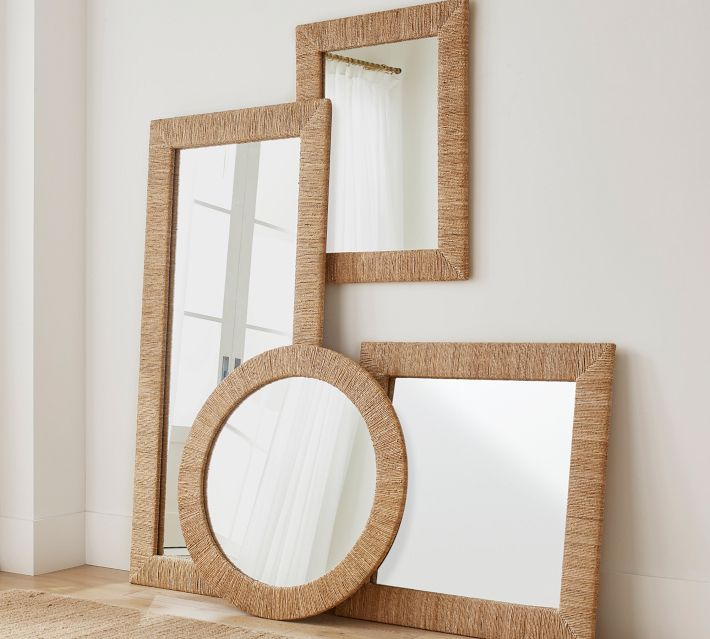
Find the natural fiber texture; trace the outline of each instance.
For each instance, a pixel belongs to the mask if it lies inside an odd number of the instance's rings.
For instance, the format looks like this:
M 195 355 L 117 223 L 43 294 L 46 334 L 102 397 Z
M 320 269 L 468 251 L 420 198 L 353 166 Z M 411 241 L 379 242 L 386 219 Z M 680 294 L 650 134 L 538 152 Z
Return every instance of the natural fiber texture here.
M 31 590 L 10 590 L 0 593 L 0 627 L 2 636 L 17 639 L 73 639 L 83 637 L 111 639 L 146 639 L 151 638 L 182 639 L 281 639 L 283 635 L 261 632 L 166 615 L 153 615 L 142 611 Z
M 594 639 L 609 423 L 615 346 L 611 344 L 466 344 L 444 343 L 363 343 L 361 350 L 361 363 L 389 392 L 396 377 L 545 381 L 575 381 L 576 389 L 560 610 L 432 593 L 368 583 L 335 611 L 339 615 L 488 639 Z
M 131 583 L 173 590 L 178 590 L 191 593 L 216 596 L 215 592 L 205 580 L 201 578 L 191 558 L 161 555 L 155 554 L 147 559 L 135 573 L 131 573 L 130 579 Z
M 191 561 L 159 555 L 162 544 L 163 496 L 165 477 L 166 422 L 168 395 L 171 300 L 170 295 L 174 256 L 174 204 L 176 200 L 178 149 L 300 136 L 301 143 L 293 343 L 320 345 L 322 338 L 325 277 L 325 241 L 326 237 L 331 105 L 326 99 L 303 102 L 154 121 L 151 125 L 143 301 L 135 472 L 133 530 L 130 580 L 135 583 L 204 594 L 213 593 L 197 575 Z
M 311 99 L 324 97 L 324 76 L 323 53 L 427 37 L 438 36 L 438 248 L 429 250 L 335 253 L 327 255 L 327 275 L 330 282 L 355 282 L 442 280 L 468 279 L 469 275 L 469 131 L 470 127 L 469 88 L 469 15 L 468 0 L 448 0 L 442 2 L 303 25 L 296 29 L 297 93 L 298 99 Z
M 400 524 L 406 495 L 407 476 L 406 455 L 400 425 L 390 401 L 376 381 L 356 363 L 338 353 L 316 346 L 289 346 L 268 351 L 249 360 L 231 373 L 210 396 L 198 415 L 184 449 L 178 483 L 180 520 L 187 546 L 200 574 L 220 596 L 253 615 L 275 619 L 295 619 L 315 615 L 332 608 L 351 595 L 370 578 L 390 549 Z M 275 587 L 255 580 L 243 573 L 225 557 L 212 533 L 205 501 L 207 470 L 212 447 L 222 427 L 233 410 L 249 395 L 270 382 L 293 376 L 314 378 L 327 382 L 341 390 L 359 410 L 368 428 L 375 452 L 376 478 L 374 501 L 366 526 L 348 555 L 332 570 L 317 580 L 295 587 Z

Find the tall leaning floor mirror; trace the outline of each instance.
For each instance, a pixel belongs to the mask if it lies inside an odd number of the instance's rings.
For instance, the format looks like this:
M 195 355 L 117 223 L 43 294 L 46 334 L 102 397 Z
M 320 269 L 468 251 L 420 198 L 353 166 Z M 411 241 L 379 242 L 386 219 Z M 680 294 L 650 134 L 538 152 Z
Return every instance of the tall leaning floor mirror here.
M 331 104 L 324 99 L 296 103 L 154 121 L 151 126 L 145 263 L 134 500 L 134 515 L 130 579 L 134 583 L 207 594 L 214 590 L 200 578 L 187 551 L 178 520 L 177 495 L 178 469 L 183 448 L 200 408 L 220 382 L 241 363 L 264 351 L 290 344 L 320 345 L 322 337 Z

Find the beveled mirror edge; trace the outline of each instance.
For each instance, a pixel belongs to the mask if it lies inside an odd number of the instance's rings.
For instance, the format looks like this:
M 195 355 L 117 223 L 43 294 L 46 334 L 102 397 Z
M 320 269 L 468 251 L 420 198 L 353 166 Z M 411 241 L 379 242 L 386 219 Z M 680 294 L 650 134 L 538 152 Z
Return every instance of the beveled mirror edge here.
M 253 357 L 231 373 L 213 392 L 199 413 L 185 446 L 178 483 L 180 520 L 187 545 L 198 571 L 207 582 L 212 577 L 215 593 L 250 614 L 273 619 L 298 619 L 318 614 L 337 606 L 365 583 L 379 566 L 394 542 L 403 513 L 407 487 L 407 458 L 401 427 L 388 396 L 364 368 L 343 355 L 318 346 L 294 345 L 274 349 Z M 339 389 L 361 413 L 371 438 L 376 460 L 376 480 L 373 504 L 365 527 L 348 554 L 331 570 L 317 579 L 297 586 L 277 587 L 254 579 L 245 574 L 226 557 L 212 531 L 206 500 L 206 482 L 210 456 L 215 440 L 229 416 L 246 398 L 267 384 L 287 377 L 308 377 L 326 382 Z
M 575 404 L 560 605 L 559 609 L 528 606 L 413 590 L 369 583 L 336 609 L 337 615 L 486 639 L 500 639 L 519 635 L 533 638 L 594 639 L 595 632 L 606 471 L 607 448 L 615 351 L 615 344 L 542 344 L 520 343 L 481 344 L 469 343 L 365 343 L 361 347 L 361 363 L 387 391 L 395 377 L 420 377 L 539 381 L 576 381 Z
M 174 243 L 174 206 L 178 149 L 295 137 L 301 138 L 294 322 L 294 343 L 319 345 L 322 339 L 330 136 L 331 105 L 327 99 L 315 100 L 158 120 L 151 122 L 150 132 L 146 230 L 134 487 L 133 520 L 129 579 L 132 583 L 201 594 L 215 594 L 199 576 L 191 559 L 160 555 L 162 522 L 165 446 L 165 425 L 169 363 L 170 294 Z
M 469 144 L 470 135 L 469 8 L 468 0 L 447 0 L 440 2 L 302 25 L 296 27 L 296 90 L 298 100 L 324 97 L 323 52 L 437 36 L 439 41 L 438 66 L 438 249 L 372 252 L 327 253 L 327 275 L 329 282 L 340 283 L 464 280 L 470 278 L 470 177 Z

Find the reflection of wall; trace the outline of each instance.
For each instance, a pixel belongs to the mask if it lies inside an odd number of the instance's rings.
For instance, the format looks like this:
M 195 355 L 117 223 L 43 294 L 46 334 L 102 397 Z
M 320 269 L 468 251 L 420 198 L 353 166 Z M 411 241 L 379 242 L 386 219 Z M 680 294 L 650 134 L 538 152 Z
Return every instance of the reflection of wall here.
M 259 171 L 255 202 L 254 242 L 250 267 L 249 295 L 247 304 L 244 360 L 267 349 L 292 343 L 297 218 L 300 142 L 299 138 L 282 139 L 260 142 Z
M 403 98 L 404 160 L 405 192 L 404 201 L 406 214 L 411 210 L 411 217 L 405 225 L 405 248 L 436 248 L 438 235 L 437 228 L 437 186 L 437 129 L 437 39 L 431 38 L 391 45 L 402 52 Z
M 409 480 L 407 503 L 397 539 L 378 573 L 378 583 L 434 592 L 540 606 L 559 607 L 575 393 L 574 382 L 531 382 L 404 378 L 395 381 L 393 402 L 401 423 L 407 447 Z
M 299 170 L 300 138 L 289 138 L 281 140 L 272 140 L 259 143 L 260 148 L 259 165 L 259 178 L 257 186 L 256 203 L 257 217 L 263 221 L 288 230 L 292 233 L 296 233 L 297 217 L 293 212 L 297 211 Z
M 179 520 L 179 515 L 177 503 L 177 484 L 180 464 L 187 434 L 186 429 L 171 429 L 171 436 L 168 446 L 168 462 L 166 472 L 166 495 L 164 531 L 164 548 L 180 549 L 185 545 Z M 166 550 L 166 554 L 184 554 L 186 551 L 172 551 Z
M 402 83 L 403 176 L 405 188 L 404 195 L 404 240 L 406 249 L 433 248 L 437 246 L 437 91 L 437 41 L 434 37 L 418 40 L 340 51 L 342 55 L 403 69 L 399 77 Z
M 362 340 L 454 340 L 485 341 L 614 340 L 619 346 L 611 436 L 599 631 L 600 639 L 646 639 L 703 636 L 710 577 L 710 510 L 706 508 L 710 441 L 706 407 L 710 312 L 707 291 L 710 183 L 707 179 L 709 87 L 706 81 L 710 42 L 705 32 L 707 0 L 666 3 L 479 0 L 473 4 L 472 83 L 473 124 L 472 279 L 465 282 L 328 286 L 326 297 L 326 345 L 357 358 Z M 88 560 L 93 563 L 127 567 L 129 550 L 149 119 L 290 101 L 295 98 L 294 25 L 410 4 L 401 0 L 260 0 L 184 1 L 106 0 L 88 3 L 87 109 L 87 460 Z M 83 316 L 81 303 L 72 312 Z

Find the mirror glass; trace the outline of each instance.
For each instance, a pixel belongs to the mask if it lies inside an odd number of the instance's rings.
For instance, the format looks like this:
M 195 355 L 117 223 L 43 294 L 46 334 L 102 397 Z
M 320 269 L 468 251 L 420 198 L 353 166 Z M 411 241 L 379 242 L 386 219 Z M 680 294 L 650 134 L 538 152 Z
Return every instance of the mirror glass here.
M 325 54 L 325 97 L 332 101 L 331 163 L 327 247 L 328 252 L 381 251 L 437 248 L 437 191 L 437 38 L 433 37 L 335 52 Z
M 165 554 L 188 555 L 179 524 L 177 502 L 177 479 L 183 447 L 197 412 L 220 381 L 243 361 L 268 349 L 292 343 L 293 307 L 294 303 L 300 138 L 180 150 L 179 171 L 176 222 L 176 237 L 172 292 L 166 495 L 163 545 Z
M 378 571 L 377 583 L 433 592 L 536 606 L 559 607 L 575 394 L 575 382 L 500 381 L 396 378 L 393 402 L 404 432 L 408 461 L 408 496 L 400 530 L 391 551 Z
M 299 377 L 290 377 L 270 383 L 250 395 L 235 409 L 218 435 L 210 459 L 207 477 L 207 508 L 213 532 L 225 555 L 243 572 L 255 579 L 276 586 L 295 586 L 317 579 L 335 567 L 353 547 L 364 528 L 373 504 L 376 478 L 374 449 L 365 423 L 357 408 L 340 390 L 321 380 Z

